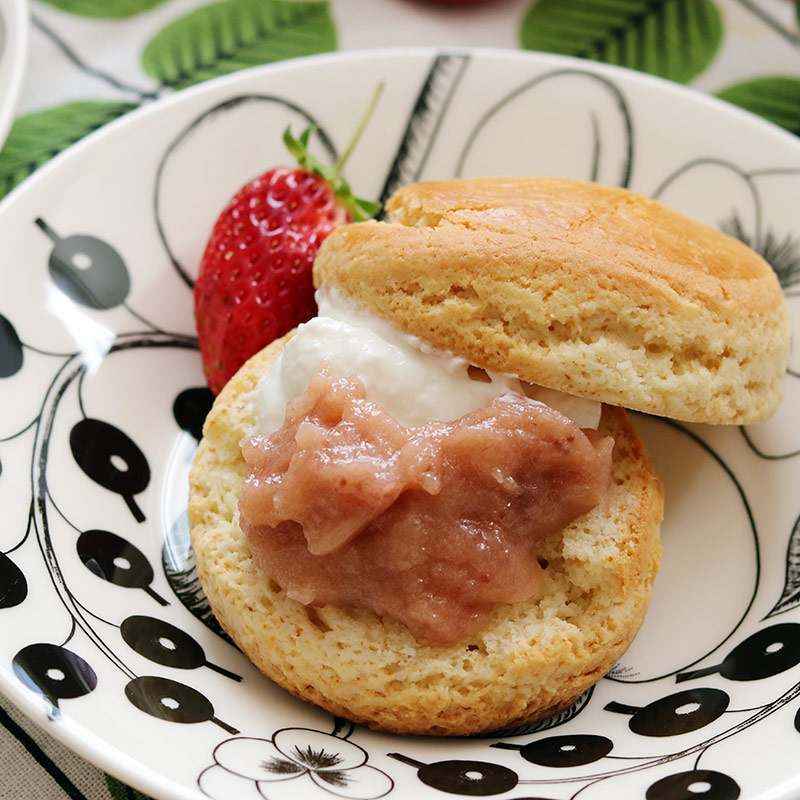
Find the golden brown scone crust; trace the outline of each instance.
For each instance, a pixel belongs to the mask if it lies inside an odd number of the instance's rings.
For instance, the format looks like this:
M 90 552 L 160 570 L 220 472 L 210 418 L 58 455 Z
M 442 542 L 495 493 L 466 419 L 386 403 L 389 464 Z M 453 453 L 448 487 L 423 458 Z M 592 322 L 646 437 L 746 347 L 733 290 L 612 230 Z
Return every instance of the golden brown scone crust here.
M 437 349 L 453 352 L 486 369 L 516 375 L 531 382 L 627 408 L 694 422 L 747 424 L 768 418 L 780 402 L 789 349 L 788 311 L 775 273 L 763 259 L 737 240 L 630 191 L 570 180 L 533 178 L 479 178 L 412 184 L 398 191 L 386 204 L 391 222 L 358 223 L 338 228 L 323 243 L 315 264 L 315 283 L 330 287 Z
M 662 551 L 658 531 L 663 505 L 662 489 L 646 451 L 623 409 L 605 408 L 602 429 L 616 439 L 609 509 L 597 508 L 572 524 L 563 533 L 540 545 L 539 557 L 547 561 L 541 593 L 529 602 L 497 606 L 488 626 L 478 635 L 453 647 L 435 647 L 416 640 L 401 623 L 362 609 L 308 608 L 290 599 L 255 565 L 238 521 L 238 498 L 246 473 L 238 441 L 255 431 L 255 411 L 250 392 L 283 347 L 283 339 L 266 348 L 244 365 L 216 400 L 190 474 L 189 521 L 199 577 L 212 608 L 224 629 L 264 674 L 295 695 L 338 715 L 377 729 L 404 734 L 463 735 L 496 730 L 542 718 L 567 707 L 614 665 L 633 639 L 644 617 Z

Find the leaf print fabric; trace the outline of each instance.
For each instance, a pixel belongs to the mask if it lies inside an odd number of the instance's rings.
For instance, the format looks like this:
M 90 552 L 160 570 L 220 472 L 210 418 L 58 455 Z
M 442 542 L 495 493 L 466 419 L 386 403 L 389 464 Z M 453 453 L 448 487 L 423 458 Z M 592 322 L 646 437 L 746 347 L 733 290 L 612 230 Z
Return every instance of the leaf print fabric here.
M 800 78 L 785 76 L 759 78 L 739 83 L 717 93 L 718 97 L 754 113 L 800 136 Z
M 116 18 L 126 18 L 143 12 L 166 1 L 164 0 L 42 0 L 47 3 L 66 12 L 80 16 L 111 19 Z
M 592 0 L 541 0 L 531 6 L 522 24 L 521 41 L 523 47 L 585 58 L 635 69 L 682 83 L 688 83 L 708 66 L 718 50 L 722 37 L 722 23 L 719 11 L 712 0 L 631 0 L 624 3 Z
M 142 55 L 143 68 L 164 86 L 179 89 L 215 77 L 249 67 L 336 49 L 336 38 L 327 2 L 289 2 L 278 0 L 225 0 L 204 6 L 174 22 L 159 33 L 148 43 Z
M 86 101 L 70 103 L 27 115 L 17 119 L 0 154 L 0 198 L 26 177 L 57 154 L 93 131 L 133 109 L 137 105 L 126 102 L 103 102 Z

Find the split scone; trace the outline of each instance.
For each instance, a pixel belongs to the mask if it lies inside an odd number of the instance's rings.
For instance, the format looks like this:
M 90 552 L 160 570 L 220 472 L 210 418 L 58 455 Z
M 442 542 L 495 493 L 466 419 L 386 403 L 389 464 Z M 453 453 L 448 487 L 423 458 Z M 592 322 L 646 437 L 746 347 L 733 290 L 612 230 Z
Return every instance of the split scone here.
M 788 322 L 782 296 L 772 271 L 750 249 L 630 192 L 564 180 L 482 179 L 411 185 L 387 203 L 391 221 L 343 225 L 324 241 L 314 269 L 323 302 L 320 317 L 255 355 L 223 389 L 209 415 L 190 477 L 190 524 L 199 577 L 217 619 L 247 656 L 279 686 L 342 717 L 390 732 L 464 736 L 524 724 L 564 709 L 608 671 L 631 643 L 643 620 L 661 555 L 662 486 L 623 406 L 685 419 L 729 423 L 766 417 L 777 404 L 788 351 Z
M 370 224 L 346 226 L 335 231 L 314 264 L 318 283 L 340 287 L 363 306 L 434 347 L 470 357 L 480 352 L 483 367 L 502 373 L 535 376 L 535 383 L 622 407 L 681 420 L 717 424 L 752 424 L 769 418 L 780 401 L 789 348 L 789 313 L 778 281 L 770 265 L 740 241 L 631 191 L 567 179 L 481 179 L 412 184 L 398 191 L 386 204 L 394 225 Z

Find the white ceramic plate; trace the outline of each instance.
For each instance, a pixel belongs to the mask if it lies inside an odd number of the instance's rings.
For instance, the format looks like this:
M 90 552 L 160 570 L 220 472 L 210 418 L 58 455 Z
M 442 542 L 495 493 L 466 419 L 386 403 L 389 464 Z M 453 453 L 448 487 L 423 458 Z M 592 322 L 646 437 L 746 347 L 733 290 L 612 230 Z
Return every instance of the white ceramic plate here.
M 386 81 L 385 93 L 350 165 L 349 176 L 359 194 L 380 198 L 410 179 L 498 173 L 557 174 L 629 186 L 747 238 L 779 271 L 797 324 L 800 269 L 800 142 L 786 134 L 722 104 L 656 80 L 592 64 L 524 53 L 387 51 L 322 57 L 250 71 L 198 87 L 111 125 L 52 162 L 0 204 L 0 510 L 0 687 L 33 719 L 97 765 L 156 798 L 347 798 L 478 796 L 537 798 L 791 798 L 800 793 L 800 537 L 797 522 L 800 511 L 800 359 L 794 353 L 783 406 L 771 422 L 747 429 L 688 426 L 636 417 L 666 485 L 665 557 L 648 618 L 633 647 L 609 676 L 560 717 L 486 738 L 443 740 L 392 737 L 352 726 L 291 698 L 261 677 L 215 629 L 194 576 L 185 518 L 187 470 L 207 399 L 193 339 L 191 277 L 213 218 L 232 192 L 249 177 L 285 160 L 279 135 L 286 125 L 318 124 L 320 153 L 341 149 L 379 79 Z
M 13 120 L 23 80 L 27 55 L 29 21 L 27 0 L 0 0 L 0 149 L 5 141 Z

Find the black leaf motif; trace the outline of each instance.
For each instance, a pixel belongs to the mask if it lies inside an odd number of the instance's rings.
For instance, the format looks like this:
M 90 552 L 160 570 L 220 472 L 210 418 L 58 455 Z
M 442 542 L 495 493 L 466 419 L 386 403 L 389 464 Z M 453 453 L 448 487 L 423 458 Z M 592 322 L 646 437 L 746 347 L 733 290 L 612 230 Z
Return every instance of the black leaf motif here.
M 436 57 L 425 82 L 418 96 L 379 199 L 382 206 L 392 193 L 403 185 L 419 179 L 423 171 L 442 118 L 446 112 L 452 95 L 460 83 L 469 61 L 468 56 L 452 54 L 441 54 Z
M 146 518 L 133 497 L 148 487 L 150 479 L 150 469 L 146 458 L 138 446 L 121 430 L 110 424 L 98 419 L 86 418 L 73 425 L 70 435 L 70 447 L 77 464 L 94 481 L 105 488 L 122 496 L 137 521 L 142 522 Z
M 78 234 L 62 237 L 41 218 L 37 218 L 34 223 L 52 240 L 53 246 L 49 259 L 49 270 L 52 281 L 62 292 L 76 302 L 89 308 L 101 310 L 113 308 L 124 302 L 130 290 L 130 277 L 127 266 L 117 250 L 108 243 L 94 236 L 83 234 Z
M 154 572 L 147 558 L 139 549 L 123 538 L 109 531 L 92 529 L 82 533 L 75 544 L 80 559 L 91 572 L 101 579 L 120 587 L 142 589 L 162 606 L 169 605 L 168 601 L 161 597 L 150 585 L 154 577 Z
M 22 345 L 14 327 L 6 317 L 0 314 L 0 378 L 10 377 L 15 374 L 21 369 L 23 362 L 23 350 Z
M 211 721 L 230 733 L 235 734 L 239 731 L 216 717 L 211 701 L 201 693 L 189 686 L 167 678 L 144 675 L 129 681 L 125 688 L 125 695 L 131 703 L 145 713 L 162 720 L 183 724 L 194 724 L 207 721 Z
M 208 387 L 192 387 L 181 392 L 176 398 L 173 405 L 173 415 L 179 427 L 187 432 L 199 441 L 202 437 L 202 430 L 205 419 L 213 404 L 214 396 Z
M 786 558 L 786 568 L 784 586 L 780 599 L 765 617 L 767 619 L 790 610 L 800 605 L 800 518 L 795 523 L 789 541 Z
M 667 776 L 653 783 L 647 790 L 645 796 L 646 800 L 677 800 L 677 798 L 702 797 L 712 800 L 735 800 L 741 795 L 741 788 L 730 776 L 716 771 L 696 769 Z
M 95 671 L 82 657 L 62 646 L 49 643 L 35 643 L 23 648 L 14 656 L 12 667 L 15 675 L 22 683 L 40 694 L 50 702 L 49 716 L 54 717 L 59 716 L 59 700 L 78 698 L 90 693 L 96 688 L 98 681 Z
M 24 574 L 16 564 L 4 553 L 0 552 L 0 609 L 9 608 L 16 606 L 23 602 L 28 593 L 28 586 Z

